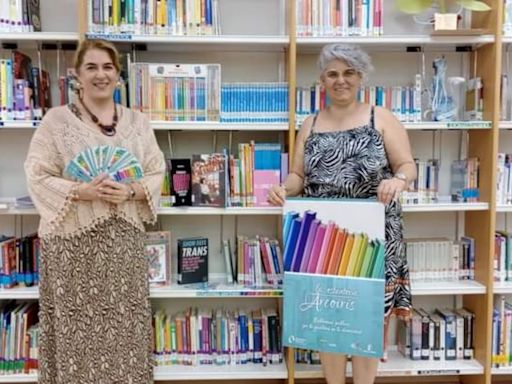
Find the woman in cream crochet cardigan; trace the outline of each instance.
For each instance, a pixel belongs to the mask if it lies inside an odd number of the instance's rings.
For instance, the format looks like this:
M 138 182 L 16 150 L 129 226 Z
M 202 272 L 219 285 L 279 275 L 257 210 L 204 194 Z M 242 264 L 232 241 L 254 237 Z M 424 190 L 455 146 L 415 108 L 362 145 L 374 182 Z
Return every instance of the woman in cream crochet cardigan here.
M 31 142 L 25 168 L 29 192 L 40 214 L 39 235 L 41 239 L 40 284 L 40 318 L 39 383 L 152 383 L 151 352 L 151 316 L 147 274 L 148 268 L 144 253 L 144 222 L 152 223 L 156 222 L 156 210 L 165 168 L 164 158 L 146 118 L 142 114 L 115 104 L 112 97 L 120 74 L 118 54 L 113 44 L 99 40 L 82 42 L 76 53 L 75 66 L 78 82 L 78 97 L 73 103 L 52 109 L 45 115 Z M 109 145 L 125 148 L 137 158 L 143 169 L 144 177 L 130 184 L 118 183 L 103 174 L 88 183 L 77 182 L 62 174 L 66 164 L 84 149 L 100 145 Z

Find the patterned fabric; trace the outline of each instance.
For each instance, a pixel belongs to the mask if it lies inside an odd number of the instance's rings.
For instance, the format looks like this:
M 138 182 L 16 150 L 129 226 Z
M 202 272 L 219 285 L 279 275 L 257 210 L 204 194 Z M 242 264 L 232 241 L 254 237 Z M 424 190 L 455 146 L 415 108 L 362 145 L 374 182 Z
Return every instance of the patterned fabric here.
M 104 220 L 114 213 L 122 216 L 140 229 L 144 229 L 143 222 L 156 223 L 158 202 L 165 170 L 164 156 L 158 145 L 155 135 L 146 116 L 139 112 L 120 106 L 120 117 L 115 136 L 109 137 L 102 134 L 98 128 L 85 123 L 76 116 L 68 106 L 60 106 L 49 109 L 32 137 L 25 165 L 28 191 L 40 215 L 38 232 L 40 236 L 59 234 L 74 235 L 92 227 L 96 222 Z M 119 204 L 113 209 L 111 204 L 102 200 L 72 202 L 71 194 L 77 183 L 62 173 L 66 165 L 80 152 L 87 148 L 102 145 L 118 146 L 125 148 L 137 158 L 144 171 L 144 177 L 137 181 L 145 191 L 146 200 L 129 200 Z
M 88 384 L 103 384 L 122 383 L 143 384 L 152 383 L 151 330 L 151 314 L 147 273 L 148 268 L 143 249 L 143 232 L 124 219 L 117 217 L 112 217 L 81 234 L 67 237 L 53 236 L 42 238 L 41 251 L 40 314 L 39 383 L 48 384 L 73 383 Z
M 312 197 L 347 198 L 376 198 L 377 188 L 381 180 L 393 177 L 389 166 L 382 135 L 374 126 L 374 111 L 372 107 L 369 124 L 347 130 L 330 132 L 315 132 L 316 115 L 310 134 L 305 143 L 304 154 L 305 188 L 305 195 Z M 386 222 L 385 227 L 386 242 L 385 259 L 385 275 L 386 279 L 385 306 L 385 312 L 386 318 L 393 312 L 399 315 L 408 316 L 411 305 L 411 297 L 409 283 L 409 275 L 404 250 L 402 228 L 402 211 L 400 203 L 393 201 L 385 207 Z

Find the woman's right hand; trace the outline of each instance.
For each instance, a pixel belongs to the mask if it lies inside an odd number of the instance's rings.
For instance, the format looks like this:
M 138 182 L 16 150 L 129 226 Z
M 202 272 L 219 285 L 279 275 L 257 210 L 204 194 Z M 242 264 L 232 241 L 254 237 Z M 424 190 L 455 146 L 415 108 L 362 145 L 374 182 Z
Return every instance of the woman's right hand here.
M 109 176 L 106 174 L 101 174 L 88 183 L 82 183 L 78 188 L 78 199 L 81 200 L 93 201 L 96 200 L 101 200 L 101 192 L 99 189 L 103 180 L 107 179 Z
M 277 206 L 281 206 L 284 204 L 286 196 L 286 190 L 284 186 L 285 185 L 279 184 L 281 185 L 275 185 L 270 188 L 267 197 L 267 201 L 271 204 Z

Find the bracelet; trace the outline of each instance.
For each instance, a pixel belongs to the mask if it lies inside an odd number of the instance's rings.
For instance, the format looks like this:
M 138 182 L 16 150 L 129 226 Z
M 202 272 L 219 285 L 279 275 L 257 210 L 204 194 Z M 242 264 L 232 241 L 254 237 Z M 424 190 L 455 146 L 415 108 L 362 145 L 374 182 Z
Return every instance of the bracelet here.
M 79 199 L 79 192 L 78 190 L 81 184 L 82 183 L 76 183 L 71 187 L 70 192 L 70 197 L 71 201 L 78 201 Z
M 135 200 L 134 199 L 136 195 L 136 191 L 134 189 L 131 185 L 128 185 L 129 189 L 129 198 L 127 199 L 131 200 Z
M 408 187 L 409 183 L 407 176 L 404 173 L 400 172 L 396 172 L 393 177 L 403 181 L 405 182 L 406 187 Z

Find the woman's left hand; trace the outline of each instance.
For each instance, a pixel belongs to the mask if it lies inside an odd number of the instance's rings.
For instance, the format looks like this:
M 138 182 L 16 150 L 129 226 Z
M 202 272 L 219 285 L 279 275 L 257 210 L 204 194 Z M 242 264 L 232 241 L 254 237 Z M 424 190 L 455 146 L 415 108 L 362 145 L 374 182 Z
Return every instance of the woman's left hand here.
M 130 188 L 128 185 L 116 182 L 110 179 L 107 179 L 102 181 L 99 187 L 100 196 L 103 200 L 111 203 L 118 204 L 122 203 L 126 201 L 130 198 Z
M 385 204 L 389 204 L 393 200 L 397 200 L 399 197 L 401 192 L 407 188 L 406 181 L 394 177 L 389 179 L 385 179 L 381 181 L 377 189 L 377 196 L 379 201 Z

